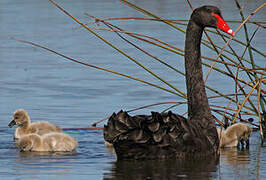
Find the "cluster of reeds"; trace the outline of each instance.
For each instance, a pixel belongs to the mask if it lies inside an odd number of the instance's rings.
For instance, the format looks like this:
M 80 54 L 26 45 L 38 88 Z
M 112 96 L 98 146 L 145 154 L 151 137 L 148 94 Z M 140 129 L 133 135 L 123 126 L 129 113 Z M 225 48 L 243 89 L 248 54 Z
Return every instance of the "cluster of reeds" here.
M 206 85 L 206 88 L 217 95 L 209 98 L 223 98 L 223 101 L 227 102 L 228 106 L 220 106 L 211 104 L 212 111 L 217 114 L 233 122 L 238 121 L 245 121 L 257 127 L 260 131 L 262 142 L 266 135 L 266 130 L 265 91 L 262 89 L 265 84 L 265 67 L 261 67 L 257 62 L 255 57 L 266 57 L 265 53 L 255 47 L 252 43 L 253 40 L 259 30 L 265 30 L 265 26 L 266 22 L 260 22 L 252 19 L 252 17 L 265 7 L 266 3 L 261 3 L 249 14 L 244 14 L 246 6 L 248 8 L 248 2 L 241 6 L 238 0 L 234 0 L 235 4 L 238 8 L 241 19 L 232 21 L 227 20 L 227 22 L 240 24 L 235 31 L 236 35 L 240 29 L 243 28 L 245 37 L 230 37 L 215 30 L 205 29 L 205 37 L 202 41 L 202 45 L 205 46 L 217 54 L 216 58 L 203 56 L 201 58 L 209 61 L 203 61 L 203 65 L 210 68 L 205 80 L 206 82 L 210 73 L 218 73 L 229 78 L 236 84 L 234 88 L 235 92 L 231 94 L 224 94 L 221 89 L 217 89 Z M 158 57 L 140 47 L 136 43 L 129 40 L 129 38 L 134 38 L 141 42 L 149 43 L 151 45 L 179 55 L 184 57 L 184 50 L 178 48 L 157 38 L 138 33 L 128 31 L 114 24 L 116 20 L 133 21 L 139 20 L 140 21 L 164 23 L 180 32 L 184 34 L 188 20 L 174 19 L 163 19 L 156 15 L 126 0 L 119 0 L 123 3 L 144 14 L 146 18 L 140 17 L 132 17 L 110 18 L 103 19 L 87 14 L 84 14 L 94 20 L 88 23 L 80 20 L 72 15 L 52 0 L 50 2 L 88 31 L 100 39 L 121 54 L 164 84 L 164 87 L 126 74 L 90 64 L 71 58 L 50 49 L 31 42 L 22 41 L 43 48 L 57 54 L 69 60 L 94 68 L 109 72 L 124 77 L 138 81 L 180 97 L 184 99 L 184 102 L 173 102 L 157 103 L 152 105 L 171 103 L 175 106 L 186 102 L 186 93 L 181 90 L 177 87 L 153 72 L 152 70 L 142 64 L 136 59 L 125 52 L 99 34 L 98 31 L 112 31 L 124 41 L 134 47 L 138 51 L 140 51 L 168 68 L 175 71 L 179 75 L 184 76 L 185 74 Z M 217 44 L 213 42 L 209 35 L 214 33 L 223 40 L 225 45 Z M 242 48 L 243 52 L 236 51 L 234 47 L 229 43 L 232 41 Z M 254 122 L 245 120 L 247 115 L 258 120 Z M 94 27 L 95 23 L 99 24 L 101 23 L 105 26 L 104 28 Z M 192 10 L 194 10 L 189 0 L 186 1 Z M 223 121 L 216 120 L 223 126 Z M 224 65 L 222 69 L 220 65 Z M 215 65 L 220 64 L 219 67 Z M 249 28 L 251 26 L 254 28 Z

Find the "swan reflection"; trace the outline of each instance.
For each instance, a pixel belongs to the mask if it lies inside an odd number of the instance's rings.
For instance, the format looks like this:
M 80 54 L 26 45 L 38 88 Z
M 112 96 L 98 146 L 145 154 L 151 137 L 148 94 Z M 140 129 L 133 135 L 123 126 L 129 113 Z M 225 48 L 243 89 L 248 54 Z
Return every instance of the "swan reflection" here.
M 132 161 L 118 161 L 114 162 L 111 168 L 108 173 L 105 173 L 103 179 L 115 179 L 120 180 L 118 179 L 125 180 L 123 179 L 131 180 L 154 179 L 152 180 L 173 179 L 181 179 L 185 178 L 202 179 L 213 179 L 216 175 L 218 160 L 209 158 L 211 159 L 196 161 L 195 160 L 191 161 L 182 161 L 174 159 L 174 160 L 169 159 L 167 160 L 154 160 Z

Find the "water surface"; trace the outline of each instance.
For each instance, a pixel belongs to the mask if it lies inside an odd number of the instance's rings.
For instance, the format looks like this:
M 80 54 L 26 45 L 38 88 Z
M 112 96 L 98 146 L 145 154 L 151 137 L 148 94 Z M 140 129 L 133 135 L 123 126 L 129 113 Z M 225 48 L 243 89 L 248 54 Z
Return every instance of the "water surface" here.
M 258 132 L 252 134 L 250 150 L 241 150 L 233 149 L 222 151 L 219 162 L 205 162 L 181 163 L 175 160 L 159 161 L 116 162 L 116 157 L 105 148 L 103 138 L 102 131 L 95 130 L 81 131 L 65 131 L 78 140 L 79 145 L 75 153 L 59 154 L 20 153 L 13 143 L 13 134 L 15 129 L 10 129 L 7 125 L 12 119 L 12 113 L 19 108 L 23 108 L 27 110 L 33 121 L 45 120 L 56 124 L 64 128 L 72 128 L 87 127 L 92 123 L 122 109 L 129 109 L 153 103 L 168 101 L 182 101 L 183 99 L 171 94 L 138 82 L 132 81 L 66 61 L 62 58 L 40 49 L 11 40 L 12 37 L 31 41 L 42 44 L 67 55 L 89 63 L 129 74 L 160 85 L 164 85 L 83 29 L 78 29 L 78 25 L 71 20 L 47 1 L 26 0 L 22 1 L 14 0 L 0 0 L 0 7 L 0 88 L 0 122 L 0 179 L 117 179 L 266 179 L 266 174 L 265 168 L 266 162 L 265 148 L 260 146 L 260 140 Z M 81 18 L 85 22 L 92 20 L 84 15 L 85 12 L 102 18 L 113 17 L 140 17 L 144 15 L 128 7 L 116 0 L 87 0 L 76 1 L 64 0 L 59 2 L 74 15 Z M 183 49 L 184 45 L 184 34 L 170 28 L 166 25 L 141 21 L 115 21 L 117 25 L 133 32 L 141 32 L 165 41 Z M 100 32 L 106 38 L 185 92 L 185 81 L 183 77 L 155 62 L 129 45 L 124 43 L 112 33 L 106 32 Z M 191 11 L 185 1 L 163 0 L 155 1 L 136 1 L 137 4 L 162 17 L 188 19 Z M 140 46 L 184 72 L 183 57 L 141 42 Z M 224 93 L 234 93 L 232 80 L 218 76 L 214 73 L 208 81 L 208 85 L 223 89 Z M 210 2 L 221 8 L 225 19 L 239 19 L 238 11 L 231 1 L 216 1 Z M 255 46 L 265 53 L 266 42 L 261 37 L 265 37 L 265 31 L 260 30 L 254 41 Z M 168 105 L 143 110 L 137 113 L 150 113 L 150 111 L 163 111 Z M 257 20 L 265 21 L 265 8 L 256 15 Z M 252 1 L 249 5 L 248 13 L 255 9 L 260 1 Z M 265 60 L 262 56 L 254 54 L 259 64 L 265 65 Z M 182 113 L 186 112 L 186 105 L 178 107 L 172 110 Z M 203 47 L 202 51 L 206 55 L 212 57 L 217 56 Z M 210 3 L 206 0 L 200 2 L 193 2 L 194 7 Z M 226 103 L 219 99 L 211 102 L 222 105 Z M 236 28 L 239 24 L 230 24 L 232 28 Z M 212 38 L 216 40 L 216 36 L 212 34 Z M 209 91 L 207 95 L 214 95 Z

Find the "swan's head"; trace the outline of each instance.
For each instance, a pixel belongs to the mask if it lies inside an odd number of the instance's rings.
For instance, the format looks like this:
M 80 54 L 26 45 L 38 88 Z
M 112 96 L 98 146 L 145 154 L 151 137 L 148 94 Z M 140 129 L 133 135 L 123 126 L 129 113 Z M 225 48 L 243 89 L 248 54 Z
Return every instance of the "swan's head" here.
M 29 137 L 31 136 L 26 136 L 22 138 L 21 138 L 18 143 L 17 145 L 21 151 L 25 152 L 26 151 L 31 151 L 31 150 L 33 146 L 33 142 L 31 138 Z
M 204 27 L 210 27 L 217 28 L 233 36 L 234 36 L 234 34 L 233 30 L 229 28 L 229 27 L 226 23 L 221 14 L 221 12 L 217 7 L 213 6 L 203 6 L 194 10 L 191 17 L 196 24 L 197 24 Z
M 26 123 L 30 121 L 28 120 L 30 120 L 28 115 L 26 111 L 22 109 L 19 109 L 15 111 L 13 116 L 13 120 L 10 122 L 8 126 L 11 128 L 12 127 L 15 125 L 21 126 Z

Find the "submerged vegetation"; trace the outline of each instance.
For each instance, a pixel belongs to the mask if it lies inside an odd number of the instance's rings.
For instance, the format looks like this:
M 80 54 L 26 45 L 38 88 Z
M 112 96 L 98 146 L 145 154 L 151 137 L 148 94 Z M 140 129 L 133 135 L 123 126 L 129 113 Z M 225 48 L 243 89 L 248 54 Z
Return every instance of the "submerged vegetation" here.
M 217 117 L 222 117 L 217 119 L 217 122 L 223 126 L 224 122 L 218 119 L 228 119 L 233 122 L 238 121 L 244 121 L 253 125 L 259 129 L 261 134 L 262 144 L 266 134 L 266 99 L 264 87 L 266 82 L 265 75 L 266 68 L 257 58 L 265 60 L 266 54 L 255 46 L 252 42 L 256 36 L 258 31 L 265 31 L 266 22 L 256 20 L 255 15 L 265 8 L 266 3 L 258 3 L 257 7 L 247 14 L 246 10 L 249 6 L 248 2 L 240 4 L 238 0 L 234 0 L 234 4 L 237 8 L 241 19 L 237 20 L 227 20 L 228 23 L 235 23 L 239 24 L 235 31 L 235 37 L 230 37 L 217 31 L 208 29 L 204 32 L 205 36 L 202 40 L 202 45 L 215 53 L 217 57 L 212 57 L 202 56 L 204 66 L 208 68 L 208 73 L 206 73 L 205 82 L 207 81 L 211 74 L 217 73 L 221 76 L 233 82 L 234 86 L 234 93 L 228 94 L 224 94 L 223 90 L 206 85 L 206 88 L 215 95 L 209 97 L 209 99 L 222 99 L 227 104 L 223 106 L 210 103 L 213 114 Z M 176 72 L 176 77 L 184 78 L 184 72 L 169 64 L 152 53 L 142 48 L 138 43 L 147 43 L 165 51 L 166 53 L 170 52 L 184 57 L 184 50 L 176 47 L 158 38 L 136 32 L 131 32 L 115 24 L 116 20 L 120 22 L 127 21 L 145 21 L 146 24 L 157 22 L 158 24 L 163 23 L 167 25 L 169 30 L 175 30 L 185 35 L 185 31 L 188 20 L 180 19 L 164 19 L 153 13 L 126 0 L 119 0 L 123 3 L 139 12 L 143 13 L 146 17 L 133 17 L 107 18 L 103 19 L 86 13 L 85 15 L 93 21 L 89 22 L 81 22 L 81 20 L 73 16 L 69 12 L 52 0 L 48 0 L 82 27 L 97 37 L 112 48 L 143 69 L 165 86 L 163 86 L 126 74 L 105 68 L 86 63 L 66 56 L 56 51 L 28 41 L 18 40 L 44 49 L 61 56 L 71 61 L 90 67 L 102 70 L 146 84 L 151 87 L 154 87 L 184 99 L 182 102 L 170 102 L 156 103 L 150 106 L 170 103 L 171 107 L 186 103 L 186 93 L 182 91 L 182 87 L 177 87 L 172 83 L 168 81 L 143 64 L 134 57 L 100 35 L 99 31 L 111 31 L 127 44 L 131 45 L 138 51 L 144 54 L 167 68 Z M 214 42 L 211 37 L 213 33 L 218 38 L 220 38 L 220 42 Z M 185 1 L 192 10 L 194 8 L 189 0 Z M 240 30 L 243 30 L 244 38 L 237 35 Z M 248 118 L 255 118 L 256 122 L 247 121 Z M 142 108 L 148 107 L 147 105 L 130 111 L 133 111 Z

